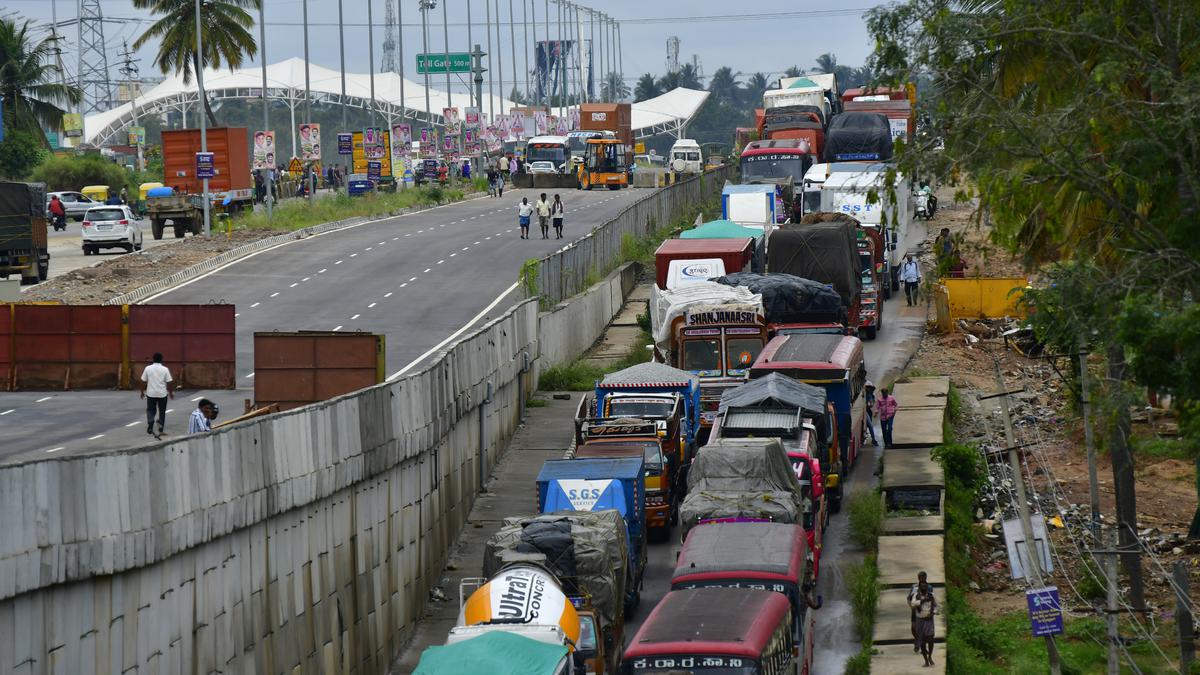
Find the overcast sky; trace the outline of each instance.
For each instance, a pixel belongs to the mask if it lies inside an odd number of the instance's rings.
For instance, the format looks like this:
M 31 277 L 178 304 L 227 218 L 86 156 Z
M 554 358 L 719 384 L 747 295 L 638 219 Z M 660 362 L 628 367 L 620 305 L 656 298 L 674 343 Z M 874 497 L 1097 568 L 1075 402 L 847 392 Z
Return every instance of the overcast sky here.
M 696 54 L 706 76 L 725 64 L 745 74 L 759 71 L 777 76 L 790 65 L 812 68 L 817 55 L 832 51 L 842 65 L 861 66 L 871 50 L 861 10 L 881 3 L 871 0 L 846 3 L 822 0 L 799 3 L 789 0 L 755 0 L 732 3 L 727 0 L 602 0 L 581 3 L 620 21 L 624 73 L 630 85 L 645 71 L 659 75 L 665 72 L 668 36 L 680 38 L 679 61 L 690 61 Z M 303 56 L 302 0 L 265 0 L 267 31 L 266 59 L 270 62 Z M 308 0 L 310 56 L 313 62 L 335 69 L 339 66 L 338 0 Z M 524 0 L 470 0 L 474 41 L 487 46 L 484 29 L 485 7 L 491 7 L 493 22 L 498 3 L 504 22 L 499 50 L 493 28 L 493 54 L 502 53 L 507 92 L 513 82 L 512 53 L 507 24 L 510 1 L 520 23 Z M 367 0 L 343 0 L 347 72 L 368 72 Z M 50 22 L 53 2 L 57 6 L 59 22 L 75 19 L 77 0 L 5 0 L 0 15 L 22 15 L 38 22 Z M 402 4 L 405 75 L 415 80 L 415 53 L 420 50 L 421 36 L 418 0 L 397 0 Z M 112 78 L 116 81 L 123 41 L 132 43 L 149 24 L 108 22 L 104 26 Z M 450 51 L 467 51 L 467 0 L 448 0 Z M 134 9 L 130 0 L 101 0 L 105 17 L 145 19 L 148 13 Z M 375 62 L 377 72 L 383 59 L 383 29 L 385 0 L 370 0 L 375 26 Z M 430 14 L 430 52 L 444 50 L 441 3 Z M 142 74 L 159 74 L 153 62 L 157 44 L 136 52 Z M 75 71 L 75 25 L 64 28 L 67 70 Z M 532 1 L 539 39 L 544 39 L 545 0 L 525 0 L 525 8 Z M 519 22 L 516 27 L 517 60 L 523 74 L 525 39 Z M 551 20 L 552 38 L 558 30 Z M 550 3 L 552 18 L 558 10 Z

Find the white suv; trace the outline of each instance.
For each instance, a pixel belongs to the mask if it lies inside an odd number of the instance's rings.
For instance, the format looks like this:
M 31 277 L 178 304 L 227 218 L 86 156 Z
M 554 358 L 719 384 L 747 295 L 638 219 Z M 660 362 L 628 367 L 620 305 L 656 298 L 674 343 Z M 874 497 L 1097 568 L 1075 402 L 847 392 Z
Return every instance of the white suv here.
M 85 255 L 94 255 L 102 248 L 123 248 L 128 252 L 143 249 L 143 234 L 139 221 L 128 206 L 119 205 L 94 206 L 86 211 L 82 225 L 82 249 Z

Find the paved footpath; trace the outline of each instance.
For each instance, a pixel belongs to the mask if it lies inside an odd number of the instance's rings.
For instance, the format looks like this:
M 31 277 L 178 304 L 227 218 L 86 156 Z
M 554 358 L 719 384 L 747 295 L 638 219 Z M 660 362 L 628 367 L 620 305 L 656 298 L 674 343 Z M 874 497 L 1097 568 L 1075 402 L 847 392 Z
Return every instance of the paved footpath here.
M 547 403 L 542 407 L 526 407 L 526 419 L 514 435 L 487 483 L 487 492 L 478 497 L 450 554 L 443 579 L 437 584 L 445 597 L 444 601 L 430 601 L 405 652 L 389 671 L 393 675 L 411 673 L 415 668 L 422 652 L 427 646 L 444 644 L 449 630 L 456 624 L 459 608 L 459 583 L 462 578 L 478 577 L 482 566 L 485 543 L 499 528 L 505 517 L 536 514 L 536 477 L 545 460 L 562 457 L 571 439 L 572 425 L 562 421 L 572 419 L 582 393 L 571 393 L 568 400 L 557 400 L 548 392 L 538 392 L 537 397 Z

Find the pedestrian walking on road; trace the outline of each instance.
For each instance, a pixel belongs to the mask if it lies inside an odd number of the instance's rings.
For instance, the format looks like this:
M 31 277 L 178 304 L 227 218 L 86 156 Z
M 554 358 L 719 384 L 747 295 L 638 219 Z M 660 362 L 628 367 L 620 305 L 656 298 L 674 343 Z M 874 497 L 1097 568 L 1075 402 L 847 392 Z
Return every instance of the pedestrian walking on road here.
M 915 259 L 913 255 L 909 254 L 902 266 L 900 275 L 903 282 L 908 306 L 913 306 L 917 304 L 919 287 L 922 276 L 920 265 Z
M 217 405 L 208 399 L 204 398 L 199 401 L 196 409 L 192 413 L 189 420 L 188 433 L 193 434 L 203 433 L 211 430 L 211 421 L 217 417 Z
M 528 198 L 523 197 L 521 203 L 518 207 L 519 222 L 521 234 L 520 238 L 524 239 L 528 239 L 529 226 L 531 218 L 534 212 L 534 206 L 528 203 Z
M 933 665 L 932 655 L 935 634 L 934 623 L 934 618 L 937 608 L 937 603 L 933 595 L 932 588 L 926 581 L 920 581 L 914 599 L 909 603 L 913 610 L 914 622 L 913 630 L 918 649 L 924 660 L 924 666 L 928 667 Z
M 921 584 L 927 582 L 927 573 L 923 570 L 918 572 L 917 577 L 917 582 L 911 585 L 906 598 L 906 604 L 910 605 L 911 613 L 910 626 L 913 639 L 914 649 L 914 653 L 919 653 L 920 647 L 917 637 L 916 608 L 914 605 Z
M 886 387 L 880 390 L 881 395 L 876 404 L 883 436 L 885 449 L 890 449 L 893 445 L 893 430 L 894 418 L 897 411 L 898 403 L 895 397 L 889 395 L 889 391 Z
M 512 157 L 509 161 L 509 171 L 510 177 L 514 177 L 518 174 L 519 170 L 519 165 L 516 158 Z
M 541 193 L 540 197 L 536 205 L 536 207 L 542 239 L 550 239 L 548 234 L 549 228 L 550 207 L 546 193 Z
M 161 353 L 155 353 L 152 358 L 152 363 L 144 369 L 141 378 L 140 397 L 146 400 L 147 428 L 147 433 L 159 438 L 163 435 L 165 427 L 165 420 L 167 401 L 174 398 L 174 390 L 173 379 L 169 370 L 163 363 L 163 357 Z M 157 415 L 157 434 L 154 430 Z
M 551 214 L 553 222 L 553 226 L 556 234 L 556 239 L 563 239 L 562 231 L 565 208 L 559 194 L 555 194 L 553 202 L 551 206 Z
M 877 387 L 869 380 L 865 382 L 866 407 L 865 405 L 866 415 L 867 427 L 871 437 L 873 446 L 878 446 L 878 443 L 874 427 L 874 419 L 876 415 L 876 405 L 877 401 L 875 393 Z

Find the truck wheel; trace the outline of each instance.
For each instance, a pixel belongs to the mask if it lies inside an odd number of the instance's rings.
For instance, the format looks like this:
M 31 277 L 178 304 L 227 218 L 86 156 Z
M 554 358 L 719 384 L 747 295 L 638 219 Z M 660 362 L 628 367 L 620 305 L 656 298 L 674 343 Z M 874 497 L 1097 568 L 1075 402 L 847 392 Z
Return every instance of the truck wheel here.
M 160 240 L 163 238 L 164 224 L 162 220 L 158 219 L 151 219 L 152 235 L 154 240 Z
M 864 338 L 867 340 L 872 340 L 876 339 L 877 331 L 877 326 L 870 326 L 863 329 Z
M 839 485 L 837 493 L 833 497 L 830 510 L 834 513 L 838 513 L 841 509 L 842 493 L 842 487 Z
M 189 226 L 189 221 L 183 221 L 181 222 L 177 221 L 173 223 L 174 237 L 177 239 L 183 238 L 185 235 Z
M 48 277 L 49 264 L 48 261 L 45 263 L 38 263 L 38 277 L 39 281 L 46 281 Z

